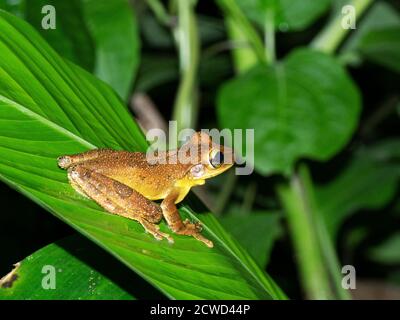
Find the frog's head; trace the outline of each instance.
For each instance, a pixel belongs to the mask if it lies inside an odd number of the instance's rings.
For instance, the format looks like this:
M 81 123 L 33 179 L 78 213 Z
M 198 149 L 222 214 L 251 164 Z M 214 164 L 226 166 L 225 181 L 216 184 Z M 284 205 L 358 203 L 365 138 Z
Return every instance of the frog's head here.
M 218 175 L 232 167 L 234 163 L 234 154 L 232 149 L 226 146 L 222 146 L 213 142 L 211 137 L 207 134 L 203 132 L 196 132 L 183 147 L 186 147 L 186 154 L 189 150 L 191 152 L 190 159 L 191 161 L 187 173 L 187 179 L 193 180 L 204 181 L 204 180 Z

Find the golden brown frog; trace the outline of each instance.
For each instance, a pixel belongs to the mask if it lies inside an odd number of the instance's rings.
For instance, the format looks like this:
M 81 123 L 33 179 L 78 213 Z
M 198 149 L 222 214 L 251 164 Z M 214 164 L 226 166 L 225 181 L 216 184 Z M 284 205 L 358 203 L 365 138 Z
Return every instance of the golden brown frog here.
M 158 153 L 155 158 L 167 159 L 162 163 L 150 161 L 145 153 L 137 152 L 117 151 L 109 149 L 98 149 L 74 155 L 66 155 L 58 158 L 58 163 L 61 168 L 68 170 L 69 182 L 76 191 L 83 195 L 92 199 L 109 212 L 137 221 L 158 240 L 165 238 L 170 242 L 174 241 L 169 234 L 161 232 L 157 224 L 164 217 L 170 229 L 177 234 L 192 236 L 204 243 L 209 247 L 213 247 L 213 243 L 201 235 L 201 227 L 199 223 L 192 223 L 187 220 L 182 221 L 176 206 L 187 194 L 193 186 L 205 184 L 205 179 L 213 177 L 229 169 L 233 163 L 232 149 L 214 143 L 208 134 L 199 132 L 193 135 L 188 142 L 178 149 Z M 181 156 L 184 156 L 191 161 L 177 161 Z M 152 201 L 163 199 L 160 205 Z

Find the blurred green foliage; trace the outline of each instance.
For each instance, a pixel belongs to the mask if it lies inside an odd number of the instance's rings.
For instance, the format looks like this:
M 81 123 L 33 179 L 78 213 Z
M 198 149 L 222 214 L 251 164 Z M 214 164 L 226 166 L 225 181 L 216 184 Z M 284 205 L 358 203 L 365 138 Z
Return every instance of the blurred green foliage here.
M 97 1 L 85 0 L 63 1 L 56 0 L 44 1 L 57 7 L 57 30 L 42 30 L 41 25 L 43 0 L 0 0 L 0 7 L 28 21 L 61 56 L 79 65 L 111 85 L 123 101 L 127 102 L 135 92 L 145 92 L 153 101 L 166 120 L 175 118 L 196 128 L 255 128 L 255 172 L 251 176 L 233 178 L 226 174 L 209 182 L 206 191 L 208 203 L 223 224 L 238 240 L 260 266 L 269 269 L 290 297 L 327 298 L 348 298 L 349 294 L 340 289 L 340 265 L 354 264 L 359 278 L 374 278 L 398 284 L 399 251 L 398 226 L 400 214 L 398 181 L 400 176 L 399 136 L 400 6 L 396 1 L 370 0 L 235 0 L 191 1 L 189 5 L 182 5 L 184 0 L 159 1 L 155 0 L 129 2 L 122 0 Z M 357 17 L 355 30 L 341 28 L 342 8 L 346 5 L 355 5 Z M 13 225 L 15 238 L 24 237 L 20 220 L 7 217 L 7 226 Z M 315 269 L 322 272 L 318 285 L 313 280 Z M 298 255 L 303 252 L 310 253 L 311 260 L 303 261 Z M 196 26 L 183 37 L 177 36 L 181 30 L 189 30 L 189 26 Z M 25 222 L 40 220 L 39 214 L 33 214 Z M 83 133 L 101 140 L 94 131 Z M 43 245 L 44 240 L 29 249 L 33 251 Z M 58 238 L 53 234 L 48 239 L 48 244 Z M 181 71 L 184 62 L 188 73 Z M 106 139 L 104 145 L 113 146 Z M 180 94 L 186 99 L 180 103 Z

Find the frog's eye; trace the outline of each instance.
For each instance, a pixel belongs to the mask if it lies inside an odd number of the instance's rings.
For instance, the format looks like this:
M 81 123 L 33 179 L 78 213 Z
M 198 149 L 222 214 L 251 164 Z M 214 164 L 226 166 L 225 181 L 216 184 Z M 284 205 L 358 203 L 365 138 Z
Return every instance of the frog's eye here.
M 224 154 L 221 152 L 217 150 L 212 150 L 210 154 L 209 162 L 213 168 L 218 168 L 223 164 L 224 160 Z

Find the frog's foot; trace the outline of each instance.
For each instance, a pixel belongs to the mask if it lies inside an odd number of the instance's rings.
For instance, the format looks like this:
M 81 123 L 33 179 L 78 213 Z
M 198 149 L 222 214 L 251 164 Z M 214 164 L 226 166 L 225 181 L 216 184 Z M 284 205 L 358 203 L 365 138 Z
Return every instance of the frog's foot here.
M 201 232 L 202 230 L 202 226 L 200 222 L 197 222 L 193 223 L 188 220 L 190 219 L 185 219 L 183 222 L 183 223 L 185 227 L 185 228 L 195 230 L 193 231 Z
M 141 220 L 138 220 L 142 225 L 146 231 L 147 232 L 151 234 L 158 240 L 167 239 L 170 244 L 174 243 L 174 241 L 172 237 L 168 234 L 160 231 L 158 230 L 160 229 L 158 225 L 151 223 L 143 219 L 139 219 Z
M 180 229 L 175 231 L 176 234 L 191 236 L 198 240 L 202 242 L 206 245 L 211 248 L 213 247 L 213 242 L 202 235 L 201 234 L 202 227 L 200 223 L 199 222 L 193 223 L 187 219 L 183 221 L 183 225 L 185 225 Z

